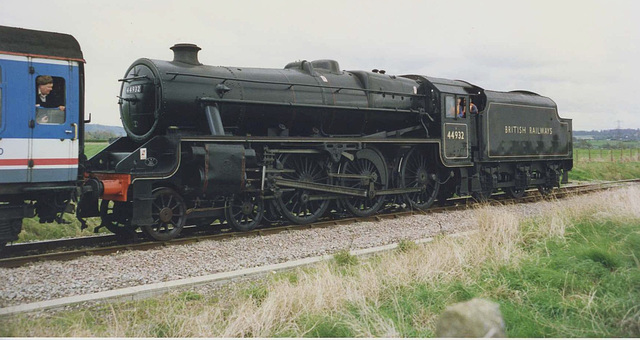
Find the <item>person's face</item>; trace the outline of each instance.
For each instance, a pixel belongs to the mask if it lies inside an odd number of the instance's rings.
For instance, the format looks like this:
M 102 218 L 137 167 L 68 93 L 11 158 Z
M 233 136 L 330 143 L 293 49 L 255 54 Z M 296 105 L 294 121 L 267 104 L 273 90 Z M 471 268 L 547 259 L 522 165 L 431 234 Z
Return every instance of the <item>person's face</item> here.
M 52 91 L 53 87 L 53 83 L 48 83 L 50 84 L 40 85 L 39 86 L 40 93 L 44 94 L 42 95 L 47 95 Z

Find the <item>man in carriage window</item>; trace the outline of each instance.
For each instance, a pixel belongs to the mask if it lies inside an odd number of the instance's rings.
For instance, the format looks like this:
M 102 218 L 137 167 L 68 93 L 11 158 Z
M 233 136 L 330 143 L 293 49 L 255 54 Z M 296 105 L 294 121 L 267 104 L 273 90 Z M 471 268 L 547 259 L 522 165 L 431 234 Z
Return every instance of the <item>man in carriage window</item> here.
M 37 92 L 36 97 L 36 107 L 38 108 L 36 118 L 37 123 L 63 123 L 65 119 L 64 114 L 65 109 L 64 96 L 59 96 L 52 92 L 54 88 L 54 84 L 53 77 L 46 75 L 36 77 Z M 56 110 L 39 110 L 43 108 L 50 109 L 58 109 Z

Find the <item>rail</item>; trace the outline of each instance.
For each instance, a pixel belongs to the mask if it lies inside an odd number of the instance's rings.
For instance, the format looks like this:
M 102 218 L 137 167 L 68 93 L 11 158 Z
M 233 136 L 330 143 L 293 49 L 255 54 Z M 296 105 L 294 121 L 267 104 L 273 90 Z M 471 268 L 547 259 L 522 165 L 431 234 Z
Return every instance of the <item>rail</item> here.
M 402 210 L 387 212 L 368 217 L 349 217 L 337 219 L 319 221 L 312 224 L 300 225 L 284 225 L 270 226 L 246 232 L 235 232 L 227 230 L 217 234 L 207 234 L 201 235 L 196 231 L 188 235 L 169 241 L 141 241 L 114 245 L 118 239 L 115 235 L 109 235 L 84 238 L 15 244 L 6 246 L 4 252 L 6 258 L 0 258 L 0 267 L 18 267 L 34 262 L 60 260 L 70 260 L 85 256 L 106 255 L 129 250 L 145 250 L 168 246 L 194 243 L 206 240 L 217 240 L 279 233 L 285 231 L 333 227 L 352 223 L 368 221 L 379 221 L 420 214 L 436 213 L 466 209 L 477 204 L 471 197 L 463 197 L 448 200 L 439 206 L 434 206 L 424 211 L 414 210 L 410 211 Z M 622 186 L 632 183 L 640 183 L 640 179 L 627 180 L 585 184 L 560 188 L 553 192 L 551 197 L 560 198 L 570 195 L 583 194 Z M 534 189 L 529 189 L 521 199 L 506 198 L 506 193 L 494 194 L 488 203 L 499 205 L 514 203 L 525 203 L 545 199 Z M 98 246 L 85 249 L 59 250 L 55 252 L 24 255 L 27 251 L 56 250 L 66 247 L 73 247 L 72 243 L 85 246 L 89 244 Z

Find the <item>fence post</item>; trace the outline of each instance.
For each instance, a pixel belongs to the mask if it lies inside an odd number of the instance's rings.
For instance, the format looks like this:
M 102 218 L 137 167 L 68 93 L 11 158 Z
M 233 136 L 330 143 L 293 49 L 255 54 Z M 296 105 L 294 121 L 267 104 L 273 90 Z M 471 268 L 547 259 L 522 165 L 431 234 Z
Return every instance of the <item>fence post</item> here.
M 610 149 L 610 157 L 612 163 L 614 161 L 613 156 L 613 149 Z

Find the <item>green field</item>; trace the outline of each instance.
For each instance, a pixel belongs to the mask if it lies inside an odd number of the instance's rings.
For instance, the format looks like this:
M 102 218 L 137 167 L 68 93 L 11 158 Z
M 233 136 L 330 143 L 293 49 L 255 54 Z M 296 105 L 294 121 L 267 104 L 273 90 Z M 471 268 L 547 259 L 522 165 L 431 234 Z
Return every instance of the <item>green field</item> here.
M 108 143 L 104 142 L 86 142 L 85 145 L 85 155 L 89 158 L 90 158 L 108 146 Z

